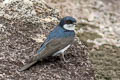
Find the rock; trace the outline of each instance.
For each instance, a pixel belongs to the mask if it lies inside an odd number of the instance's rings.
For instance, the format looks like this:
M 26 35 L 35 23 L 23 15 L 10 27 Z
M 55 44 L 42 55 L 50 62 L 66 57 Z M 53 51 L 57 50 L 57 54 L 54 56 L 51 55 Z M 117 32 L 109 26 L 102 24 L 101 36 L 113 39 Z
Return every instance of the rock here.
M 46 0 L 51 7 L 56 8 L 61 12 L 59 13 L 63 15 L 62 16 L 70 15 L 76 17 L 79 24 L 76 30 L 77 36 L 79 36 L 80 40 L 84 42 L 88 45 L 90 50 L 91 50 L 90 53 L 89 57 L 90 57 L 93 63 L 93 66 L 95 70 L 95 76 L 96 80 L 119 80 L 120 78 L 120 72 L 119 74 L 120 69 L 119 67 L 120 57 L 118 57 L 120 52 L 119 50 L 120 46 L 120 0 Z M 106 45 L 113 48 L 109 49 L 106 46 Z
M 78 30 L 80 31 L 83 27 L 84 29 L 85 27 L 85 30 L 81 30 L 83 31 L 92 33 L 97 32 L 97 34 L 100 34 L 104 36 L 100 39 L 98 39 L 103 41 L 99 42 L 97 39 L 96 41 L 97 37 L 94 41 L 93 39 L 93 43 L 96 45 L 99 45 L 98 43 L 102 44 L 100 45 L 106 44 L 114 45 L 120 47 L 120 41 L 119 43 L 120 39 L 118 31 L 119 33 L 120 29 L 119 31 L 119 26 L 116 25 L 119 23 L 120 23 L 120 11 L 119 13 L 120 6 L 120 2 L 119 0 L 113 1 L 115 0 L 62 0 L 62 3 L 61 0 L 58 1 L 54 0 L 45 0 L 49 3 L 48 4 L 55 8 L 56 8 L 60 11 L 60 15 L 61 13 L 63 17 L 64 16 L 68 15 L 73 16 L 78 19 L 78 23 L 80 23 L 84 26 Z M 94 29 L 94 26 L 96 26 L 99 28 Z M 85 24 L 84 23 L 89 25 L 84 25 L 83 24 Z M 93 27 L 92 28 L 91 25 L 92 23 Z M 118 36 L 115 38 L 114 37 L 114 36 Z M 117 39 L 115 42 L 114 38 L 115 39 Z M 91 30 L 90 29 L 89 27 L 91 27 Z M 56 3 L 53 2 L 56 1 Z M 86 27 L 88 29 L 86 30 Z M 112 34 L 112 38 L 111 36 Z M 84 21 L 86 22 L 83 22 Z
M 0 64 L 0 79 L 3 80 L 9 80 L 7 79 L 14 80 L 63 80 L 94 80 L 94 70 L 92 69 L 92 65 L 88 57 L 88 52 L 86 47 L 82 44 L 81 44 L 76 40 L 69 50 L 65 52 L 68 53 L 65 57 L 70 61 L 66 63 L 62 60 L 60 60 L 61 56 L 57 57 L 51 57 L 42 62 L 40 62 L 28 70 L 23 72 L 18 72 L 17 69 L 26 63 L 29 58 L 33 55 L 36 54 L 37 49 L 40 47 L 41 42 L 45 39 L 44 35 L 46 36 L 52 30 L 59 20 L 60 17 L 53 8 L 49 7 L 43 0 L 5 0 L 0 7 Z

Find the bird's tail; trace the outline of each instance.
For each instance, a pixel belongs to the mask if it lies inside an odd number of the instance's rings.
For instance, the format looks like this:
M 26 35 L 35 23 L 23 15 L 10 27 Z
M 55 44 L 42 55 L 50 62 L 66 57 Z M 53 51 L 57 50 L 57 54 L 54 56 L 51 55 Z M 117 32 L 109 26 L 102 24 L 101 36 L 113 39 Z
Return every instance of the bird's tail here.
M 37 60 L 34 61 L 30 63 L 25 65 L 19 69 L 18 68 L 18 72 L 19 70 L 20 72 L 25 70 L 29 68 L 36 63 L 37 63 Z

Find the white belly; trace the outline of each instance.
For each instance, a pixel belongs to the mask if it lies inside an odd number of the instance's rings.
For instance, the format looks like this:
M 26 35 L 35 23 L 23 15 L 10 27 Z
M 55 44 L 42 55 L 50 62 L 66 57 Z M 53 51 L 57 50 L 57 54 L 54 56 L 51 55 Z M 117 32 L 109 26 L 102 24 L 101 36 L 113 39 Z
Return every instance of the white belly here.
M 64 51 L 65 51 L 71 46 L 69 45 L 67 46 L 61 50 L 57 52 L 54 54 L 53 55 L 53 56 L 57 56 L 56 55 L 64 53 Z

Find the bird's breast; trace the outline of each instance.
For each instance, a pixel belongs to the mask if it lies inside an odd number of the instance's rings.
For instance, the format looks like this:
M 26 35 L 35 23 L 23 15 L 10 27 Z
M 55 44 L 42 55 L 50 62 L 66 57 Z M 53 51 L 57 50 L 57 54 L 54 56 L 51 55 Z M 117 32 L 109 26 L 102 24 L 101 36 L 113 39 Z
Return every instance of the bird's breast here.
M 64 48 L 53 54 L 53 56 L 57 56 L 56 55 L 64 53 L 64 51 L 66 51 L 70 46 L 70 44 Z

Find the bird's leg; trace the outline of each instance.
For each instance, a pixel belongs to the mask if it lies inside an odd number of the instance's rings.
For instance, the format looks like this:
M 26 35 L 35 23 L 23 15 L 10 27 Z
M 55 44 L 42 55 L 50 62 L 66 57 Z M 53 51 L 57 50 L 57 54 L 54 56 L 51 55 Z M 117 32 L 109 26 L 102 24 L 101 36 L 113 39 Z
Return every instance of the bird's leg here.
M 70 61 L 68 60 L 66 60 L 64 55 L 64 51 L 62 54 L 62 59 L 63 57 L 64 62 L 66 62 L 66 63 Z

